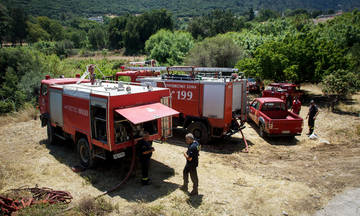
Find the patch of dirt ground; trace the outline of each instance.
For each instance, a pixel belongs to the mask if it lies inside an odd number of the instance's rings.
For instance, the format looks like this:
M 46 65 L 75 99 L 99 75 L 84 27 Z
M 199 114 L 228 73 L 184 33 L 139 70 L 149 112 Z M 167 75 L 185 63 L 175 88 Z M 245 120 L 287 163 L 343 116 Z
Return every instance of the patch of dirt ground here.
M 309 140 L 305 134 L 308 129 L 305 121 L 302 135 L 292 140 L 284 138 L 263 139 L 259 137 L 256 126 L 250 123 L 244 131 L 249 144 L 250 153 L 243 153 L 244 145 L 240 135 L 234 135 L 230 140 L 218 140 L 209 145 L 202 146 L 198 171 L 200 196 L 190 197 L 178 189 L 182 182 L 182 172 L 185 162 L 182 154 L 186 149 L 183 130 L 174 130 L 174 137 L 162 144 L 154 143 L 155 151 L 152 157 L 150 175 L 153 183 L 149 186 L 141 186 L 140 181 L 141 171 L 138 165 L 135 173 L 125 185 L 115 192 L 104 197 L 117 206 L 117 210 L 110 214 L 118 215 L 311 215 L 325 206 L 329 200 L 346 189 L 353 187 L 360 187 L 360 117 L 330 113 L 322 108 L 316 123 L 315 133 L 319 136 L 319 140 Z M 46 145 L 46 128 L 41 128 L 39 119 L 25 122 L 11 123 L 0 127 L 0 194 L 11 188 L 17 188 L 23 185 L 45 187 L 69 191 L 74 197 L 74 203 L 78 202 L 84 197 L 100 195 L 122 180 L 127 171 L 129 162 L 125 160 L 116 162 L 99 162 L 95 168 L 79 173 L 74 173 L 70 168 L 78 164 L 75 148 L 69 143 L 60 142 L 54 145 Z M 302 106 L 301 117 L 306 117 L 307 107 Z M 330 144 L 322 143 L 326 139 Z

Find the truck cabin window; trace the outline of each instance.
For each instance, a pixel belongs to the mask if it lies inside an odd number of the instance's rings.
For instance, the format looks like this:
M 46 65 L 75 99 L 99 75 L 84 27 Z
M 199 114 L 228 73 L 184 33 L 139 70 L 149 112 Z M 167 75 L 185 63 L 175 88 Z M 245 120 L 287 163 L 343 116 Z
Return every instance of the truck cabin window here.
M 106 109 L 101 107 L 93 106 L 91 108 L 91 112 L 92 132 L 92 137 L 97 140 L 107 143 L 107 139 L 106 122 Z
M 48 85 L 44 84 L 42 84 L 41 87 L 41 95 L 45 96 L 46 94 L 47 96 L 48 90 Z
M 131 136 L 136 139 L 137 138 L 141 138 L 144 131 L 148 131 L 150 135 L 153 135 L 158 133 L 158 120 L 155 120 L 142 123 L 135 125 L 133 124 L 121 115 L 115 112 L 114 115 L 114 119 L 115 143 L 117 144 L 129 141 L 131 140 Z
M 253 102 L 251 106 L 257 110 L 259 109 L 259 107 L 260 103 L 258 101 L 254 101 L 256 102 Z
M 262 108 L 261 111 L 286 111 L 286 109 L 285 104 L 280 102 L 275 102 L 277 103 L 265 103 Z

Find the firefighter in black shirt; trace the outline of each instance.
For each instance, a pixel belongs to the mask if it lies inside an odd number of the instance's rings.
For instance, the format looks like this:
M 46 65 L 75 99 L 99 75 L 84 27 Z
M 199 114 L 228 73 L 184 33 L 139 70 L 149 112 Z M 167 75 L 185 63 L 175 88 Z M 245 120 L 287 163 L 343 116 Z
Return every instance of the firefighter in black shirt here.
M 138 141 L 138 146 L 140 155 L 140 159 L 142 171 L 142 179 L 141 181 L 143 185 L 148 185 L 150 182 L 150 180 L 148 176 L 148 172 L 150 163 L 151 155 L 152 157 L 152 152 L 156 150 L 152 147 L 152 141 L 149 140 L 149 133 L 145 131 L 143 135 L 143 139 Z
M 317 116 L 319 112 L 318 108 L 317 107 L 314 102 L 314 100 L 311 100 L 308 114 L 307 114 L 306 118 L 308 118 L 309 133 L 306 135 L 310 135 L 312 134 L 314 130 L 315 122 Z
M 194 136 L 190 133 L 185 136 L 186 142 L 189 146 L 188 145 L 188 149 L 185 153 L 184 151 L 184 156 L 186 159 L 186 163 L 185 167 L 183 171 L 183 177 L 184 183 L 180 190 L 182 190 L 186 192 L 188 191 L 188 179 L 189 173 L 193 184 L 193 189 L 190 195 L 197 195 L 198 193 L 198 177 L 197 173 L 198 159 L 200 146 L 198 142 L 194 140 Z

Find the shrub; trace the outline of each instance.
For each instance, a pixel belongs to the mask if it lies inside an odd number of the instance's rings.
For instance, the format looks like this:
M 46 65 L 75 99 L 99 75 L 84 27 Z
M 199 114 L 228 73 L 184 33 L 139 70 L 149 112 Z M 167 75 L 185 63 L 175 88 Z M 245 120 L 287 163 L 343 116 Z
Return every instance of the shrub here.
M 161 64 L 169 64 L 171 65 L 182 64 L 185 57 L 191 48 L 193 47 L 194 41 L 190 33 L 175 31 L 177 32 L 172 32 L 168 30 L 160 30 L 155 34 L 150 37 L 146 42 L 145 47 L 146 52 L 148 53 L 150 58 L 157 60 Z
M 237 61 L 244 58 L 246 55 L 243 49 L 239 46 L 235 44 L 233 40 L 227 37 L 221 36 L 223 35 L 219 35 L 211 38 L 207 38 L 203 41 L 196 44 L 190 51 L 185 61 L 189 65 L 201 66 L 212 67 L 234 67 Z

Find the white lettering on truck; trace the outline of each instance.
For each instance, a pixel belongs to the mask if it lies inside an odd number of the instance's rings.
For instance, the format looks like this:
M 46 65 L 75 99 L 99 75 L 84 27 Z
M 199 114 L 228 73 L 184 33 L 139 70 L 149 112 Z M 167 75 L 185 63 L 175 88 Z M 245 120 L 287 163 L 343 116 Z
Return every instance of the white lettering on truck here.
M 83 109 L 79 108 L 69 105 L 65 105 L 64 108 L 65 109 L 72 112 L 76 113 L 83 116 L 88 117 L 88 110 Z

